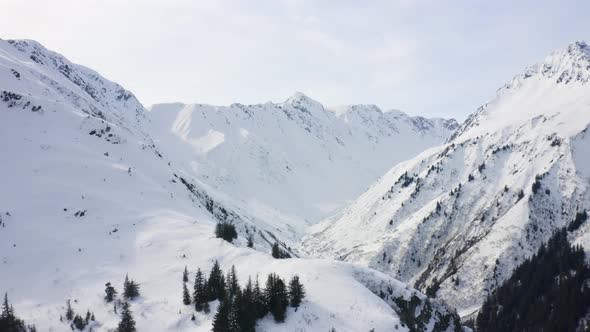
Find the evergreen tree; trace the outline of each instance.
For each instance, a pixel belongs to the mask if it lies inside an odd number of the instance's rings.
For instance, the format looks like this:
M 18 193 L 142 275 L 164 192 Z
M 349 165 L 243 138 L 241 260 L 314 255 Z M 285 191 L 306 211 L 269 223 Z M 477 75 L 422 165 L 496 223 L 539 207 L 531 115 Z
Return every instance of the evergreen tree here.
M 139 285 L 133 280 L 128 278 L 128 275 L 126 275 L 124 283 L 124 291 L 123 295 L 126 300 L 132 300 L 137 297 L 139 296 Z
M 272 257 L 277 259 L 281 258 L 281 250 L 277 242 L 275 242 L 273 246 L 271 251 Z
M 241 328 L 241 332 L 255 332 L 255 328 L 257 316 L 257 312 L 254 291 L 254 286 L 252 282 L 251 278 L 249 278 L 245 288 L 239 294 L 239 299 L 238 299 L 240 307 L 239 316 L 239 320 Z
M 223 299 L 225 291 L 225 281 L 221 270 L 218 261 L 216 260 L 211 270 L 210 275 L 208 279 L 208 286 L 209 300 L 212 301 L 218 299 Z
M 209 299 L 208 298 L 202 271 L 198 267 L 195 277 L 193 292 L 193 298 L 195 305 L 196 311 L 200 312 L 203 308 L 204 303 L 207 303 Z
M 183 304 L 186 305 L 190 305 L 192 301 L 191 302 L 191 298 L 188 289 L 185 282 L 184 284 L 183 282 Z
M 4 301 L 2 307 L 2 312 L 0 316 L 0 318 L 8 320 L 12 320 L 14 318 L 14 314 L 12 308 L 9 303 L 8 300 L 7 293 L 5 293 Z
M 116 289 L 112 286 L 110 282 L 107 282 L 105 285 L 105 294 L 106 292 L 105 301 L 109 303 L 113 301 L 117 293 Z
M 220 302 L 213 320 L 213 327 L 212 332 L 226 332 L 230 331 L 229 319 L 230 309 L 230 300 L 226 297 Z
M 267 304 L 265 295 L 262 290 L 259 283 L 259 279 L 257 275 L 256 278 L 254 287 L 253 294 L 253 295 L 256 311 L 257 318 L 263 318 L 268 312 L 268 306 Z
M 228 315 L 228 319 L 229 331 L 234 332 L 241 332 L 241 306 L 240 308 L 241 302 L 241 293 L 238 289 L 238 292 L 232 297 L 228 297 L 228 301 L 230 302 L 230 306 Z
M 266 301 L 268 309 L 273 316 L 276 322 L 284 322 L 286 314 L 286 310 L 289 303 L 287 291 L 286 286 L 283 280 L 276 274 L 273 273 L 268 276 L 265 291 Z
M 240 289 L 236 271 L 235 266 L 232 265 L 232 267 L 230 271 L 229 270 L 227 275 L 226 282 L 226 293 L 227 291 L 229 297 L 233 297 Z
M 67 301 L 67 306 L 65 318 L 69 321 L 73 320 L 74 316 L 74 312 L 71 306 L 71 303 L 69 299 Z
M 81 331 L 85 329 L 86 325 L 85 321 L 84 320 L 80 315 L 76 314 L 72 321 L 71 327 L 72 326 L 76 329 Z
M 130 304 L 127 302 L 123 302 L 122 308 L 123 308 L 121 315 L 121 320 L 119 323 L 118 327 L 117 332 L 135 332 L 137 331 L 135 325 L 136 323 L 132 316 L 132 312 L 130 309 Z
M 272 247 L 271 253 L 274 258 L 278 259 L 291 258 L 290 254 L 282 249 L 280 247 L 278 243 L 276 241 Z
M 305 291 L 303 285 L 300 283 L 299 278 L 296 274 L 290 281 L 289 286 L 289 293 L 290 303 L 291 307 L 295 307 L 296 309 L 298 307 L 305 296 Z
M 238 235 L 234 224 L 230 222 L 219 222 L 216 226 L 215 233 L 216 237 L 224 239 L 226 241 L 232 243 L 233 239 L 237 239 Z
M 581 212 L 577 212 L 574 220 L 569 223 L 568 227 L 568 231 L 572 232 L 576 230 L 587 220 L 588 216 L 586 211 L 585 210 Z
M 183 272 L 183 277 L 182 279 L 184 283 L 188 282 L 189 278 L 188 280 L 188 273 L 187 266 L 185 266 L 185 268 Z
M 0 314 L 0 331 L 5 332 L 22 332 L 26 331 L 25 323 L 21 319 L 17 318 L 13 307 L 9 304 L 8 300 L 7 293 L 5 293 L 4 301 L 2 307 L 2 311 Z M 35 326 L 30 325 L 32 326 L 28 326 L 29 331 L 36 331 Z
M 87 326 L 91 318 L 91 314 L 89 310 L 88 309 L 85 317 L 85 323 Z

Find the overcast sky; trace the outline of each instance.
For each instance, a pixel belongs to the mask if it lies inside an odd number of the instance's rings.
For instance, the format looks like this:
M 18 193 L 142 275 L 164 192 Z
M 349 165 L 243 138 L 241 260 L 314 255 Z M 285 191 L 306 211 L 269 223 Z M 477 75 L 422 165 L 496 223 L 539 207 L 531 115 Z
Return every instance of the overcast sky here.
M 135 93 L 146 106 L 154 103 L 175 101 L 220 104 L 282 101 L 298 90 L 327 105 L 358 103 L 376 104 L 384 110 L 395 108 L 414 114 L 462 119 L 491 97 L 497 89 L 527 65 L 542 60 L 548 53 L 573 41 L 587 39 L 590 32 L 589 1 L 416 1 L 278 0 L 206 1 L 184 0 L 0 0 L 0 39 L 23 38 L 36 40 L 76 62 L 94 69 Z

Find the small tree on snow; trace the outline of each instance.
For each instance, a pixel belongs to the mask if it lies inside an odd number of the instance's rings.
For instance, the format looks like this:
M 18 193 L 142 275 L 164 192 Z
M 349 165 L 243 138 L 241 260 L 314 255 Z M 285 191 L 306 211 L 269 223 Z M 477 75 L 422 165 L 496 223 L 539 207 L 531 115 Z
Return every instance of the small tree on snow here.
M 187 288 L 186 283 L 183 283 L 183 304 L 186 305 L 190 305 L 192 301 L 191 302 L 191 298 Z
M 135 298 L 140 295 L 139 292 L 139 285 L 133 280 L 128 278 L 128 275 L 126 275 L 124 283 L 124 291 L 123 295 L 125 299 L 129 300 L 133 300 Z
M 184 283 L 188 282 L 188 271 L 186 265 L 183 273 L 183 279 L 182 279 Z
M 105 285 L 105 294 L 106 292 L 105 301 L 109 303 L 113 301 L 117 293 L 116 289 L 112 286 L 110 282 L 107 282 Z
M 305 296 L 305 291 L 303 285 L 300 283 L 299 278 L 296 274 L 290 281 L 289 286 L 289 293 L 290 303 L 291 307 L 293 307 L 297 308 L 300 304 Z
M 73 320 L 74 316 L 74 312 L 71 306 L 71 304 L 70 300 L 67 300 L 66 318 L 69 321 Z
M 204 277 L 202 271 L 198 267 L 195 277 L 194 287 L 193 298 L 195 305 L 195 310 L 199 312 L 204 309 L 203 306 L 208 301 L 208 297 Z
M 121 320 L 118 325 L 117 332 L 135 332 L 137 331 L 135 325 L 136 323 L 132 316 L 132 312 L 131 312 L 129 303 L 128 302 L 124 302 L 122 306 L 123 310 L 122 309 Z

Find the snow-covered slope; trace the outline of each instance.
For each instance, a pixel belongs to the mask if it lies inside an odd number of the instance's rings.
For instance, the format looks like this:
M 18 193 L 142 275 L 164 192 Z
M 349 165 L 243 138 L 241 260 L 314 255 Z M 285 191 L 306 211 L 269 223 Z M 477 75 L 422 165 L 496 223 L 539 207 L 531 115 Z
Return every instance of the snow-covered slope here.
M 374 105 L 356 105 L 342 107 L 333 112 L 300 92 L 283 102 L 252 105 L 233 104 L 227 107 L 222 107 L 197 104 L 161 104 L 151 107 L 153 137 L 164 146 L 174 147 L 166 153 L 201 181 L 234 197 L 253 210 L 255 214 L 278 220 L 302 232 L 307 223 L 313 223 L 329 215 L 359 195 L 374 181 L 395 163 L 413 157 L 426 148 L 443 143 L 458 126 L 455 120 L 431 119 L 409 116 L 399 111 L 383 112 Z
M 589 209 L 590 151 L 590 49 L 584 42 L 577 42 L 551 55 L 541 63 L 528 68 L 499 90 L 494 98 L 475 112 L 443 146 L 427 150 L 415 158 L 401 163 L 392 169 L 342 213 L 316 226 L 312 235 L 305 240 L 303 246 L 310 254 L 364 264 L 382 271 L 403 281 L 414 283 L 417 288 L 434 293 L 459 309 L 464 316 L 476 310 L 490 290 L 508 277 L 513 268 L 538 249 L 556 228 L 567 225 L 579 210 Z M 590 225 L 586 224 L 570 235 L 575 242 L 590 249 Z
M 141 284 L 141 298 L 131 303 L 139 331 L 209 331 L 213 314 L 197 314 L 195 323 L 190 320 L 193 310 L 181 302 L 181 273 L 186 265 L 193 273 L 198 266 L 207 271 L 216 258 L 225 270 L 235 263 L 242 283 L 249 276 L 276 272 L 286 278 L 299 273 L 309 296 L 298 311 L 290 310 L 285 325 L 276 325 L 269 316 L 258 324 L 259 331 L 325 331 L 332 327 L 340 331 L 374 330 L 379 331 L 406 330 L 413 319 L 432 330 L 453 329 L 453 315 L 444 305 L 427 299 L 424 295 L 385 275 L 369 269 L 332 261 L 295 259 L 275 260 L 267 253 L 273 241 L 288 241 L 275 221 L 251 215 L 248 208 L 241 208 L 230 192 L 221 192 L 193 176 L 192 164 L 175 163 L 174 147 L 165 146 L 164 138 L 152 139 L 150 115 L 131 93 L 89 69 L 72 63 L 33 41 L 0 41 L 0 189 L 0 293 L 6 291 L 18 315 L 42 331 L 69 331 L 69 323 L 60 322 L 68 298 L 78 313 L 94 311 L 97 321 L 93 331 L 113 331 L 120 317 L 103 300 L 105 282 L 110 281 L 120 291 L 126 273 Z M 228 219 L 238 226 L 239 236 L 233 245 L 213 237 L 215 222 Z M 246 248 L 246 233 L 254 235 L 254 249 Z M 203 145 L 214 144 L 216 137 L 214 133 Z M 417 304 L 417 311 L 406 309 Z

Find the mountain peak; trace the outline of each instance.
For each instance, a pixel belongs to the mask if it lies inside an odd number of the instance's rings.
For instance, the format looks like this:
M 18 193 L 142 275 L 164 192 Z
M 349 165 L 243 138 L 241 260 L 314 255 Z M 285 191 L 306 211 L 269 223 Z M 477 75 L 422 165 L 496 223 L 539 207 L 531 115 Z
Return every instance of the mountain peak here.
M 578 82 L 584 84 L 590 80 L 590 48 L 585 41 L 576 41 L 571 43 L 566 47 L 553 52 L 541 62 L 528 67 L 503 88 L 508 89 L 513 89 L 520 86 L 528 79 L 532 77 L 537 77 L 554 80 L 556 84 L 567 84 L 571 82 Z
M 294 105 L 307 104 L 320 104 L 319 102 L 313 99 L 302 92 L 297 91 L 290 97 L 284 102 L 290 104 Z
M 301 92 L 296 92 L 284 102 L 283 105 L 289 105 L 294 108 L 303 111 L 313 114 L 317 115 L 322 114 L 326 114 L 324 106 L 319 102 L 313 99 Z

